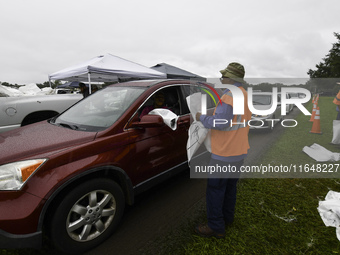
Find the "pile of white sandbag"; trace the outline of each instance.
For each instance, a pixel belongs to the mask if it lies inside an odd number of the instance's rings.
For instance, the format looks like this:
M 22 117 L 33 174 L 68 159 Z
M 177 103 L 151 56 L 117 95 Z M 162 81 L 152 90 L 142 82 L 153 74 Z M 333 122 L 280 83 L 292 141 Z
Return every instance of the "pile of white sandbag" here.
M 14 97 L 23 96 L 42 95 L 48 95 L 53 93 L 53 89 L 48 87 L 46 88 L 40 89 L 35 83 L 31 83 L 20 87 L 17 89 L 2 85 L 0 85 L 0 94 L 3 96 L 7 96 Z

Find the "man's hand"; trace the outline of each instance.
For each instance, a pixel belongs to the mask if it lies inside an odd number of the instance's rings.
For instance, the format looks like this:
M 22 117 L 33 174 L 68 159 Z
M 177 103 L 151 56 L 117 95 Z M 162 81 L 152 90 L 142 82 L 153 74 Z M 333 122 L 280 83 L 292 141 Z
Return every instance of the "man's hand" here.
M 200 116 L 203 115 L 199 112 L 197 112 L 196 116 L 196 120 L 199 121 L 200 121 Z

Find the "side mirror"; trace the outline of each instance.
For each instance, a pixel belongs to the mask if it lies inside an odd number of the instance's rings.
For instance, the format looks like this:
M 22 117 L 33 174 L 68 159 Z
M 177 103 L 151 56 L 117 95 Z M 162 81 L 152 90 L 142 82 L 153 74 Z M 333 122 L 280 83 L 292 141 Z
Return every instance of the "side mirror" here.
M 179 117 L 180 116 L 178 116 L 170 110 L 168 109 L 158 108 L 149 112 L 149 114 L 156 115 L 157 115 L 161 116 L 163 121 L 167 126 L 173 130 L 176 130 L 177 128 L 177 121 Z
M 145 115 L 142 117 L 140 121 L 136 121 L 131 123 L 130 127 L 135 128 L 153 128 L 160 127 L 164 126 L 164 122 L 162 117 L 158 115 L 153 115 L 149 114 L 151 115 Z

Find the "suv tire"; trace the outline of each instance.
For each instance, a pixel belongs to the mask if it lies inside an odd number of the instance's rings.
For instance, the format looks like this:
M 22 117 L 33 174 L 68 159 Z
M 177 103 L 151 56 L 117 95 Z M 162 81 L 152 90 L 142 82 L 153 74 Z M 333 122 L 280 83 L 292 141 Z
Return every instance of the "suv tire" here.
M 50 237 L 52 242 L 57 249 L 66 253 L 75 253 L 79 254 L 91 249 L 100 244 L 110 236 L 116 228 L 122 217 L 125 205 L 124 195 L 119 185 L 114 181 L 107 179 L 95 179 L 80 184 L 68 192 L 68 193 L 57 206 L 50 222 Z

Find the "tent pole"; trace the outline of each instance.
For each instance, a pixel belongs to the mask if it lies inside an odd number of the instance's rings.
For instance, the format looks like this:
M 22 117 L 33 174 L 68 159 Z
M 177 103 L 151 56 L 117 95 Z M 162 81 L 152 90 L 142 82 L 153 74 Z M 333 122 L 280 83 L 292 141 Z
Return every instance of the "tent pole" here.
M 91 94 L 91 84 L 90 71 L 88 74 L 89 88 L 89 94 Z

